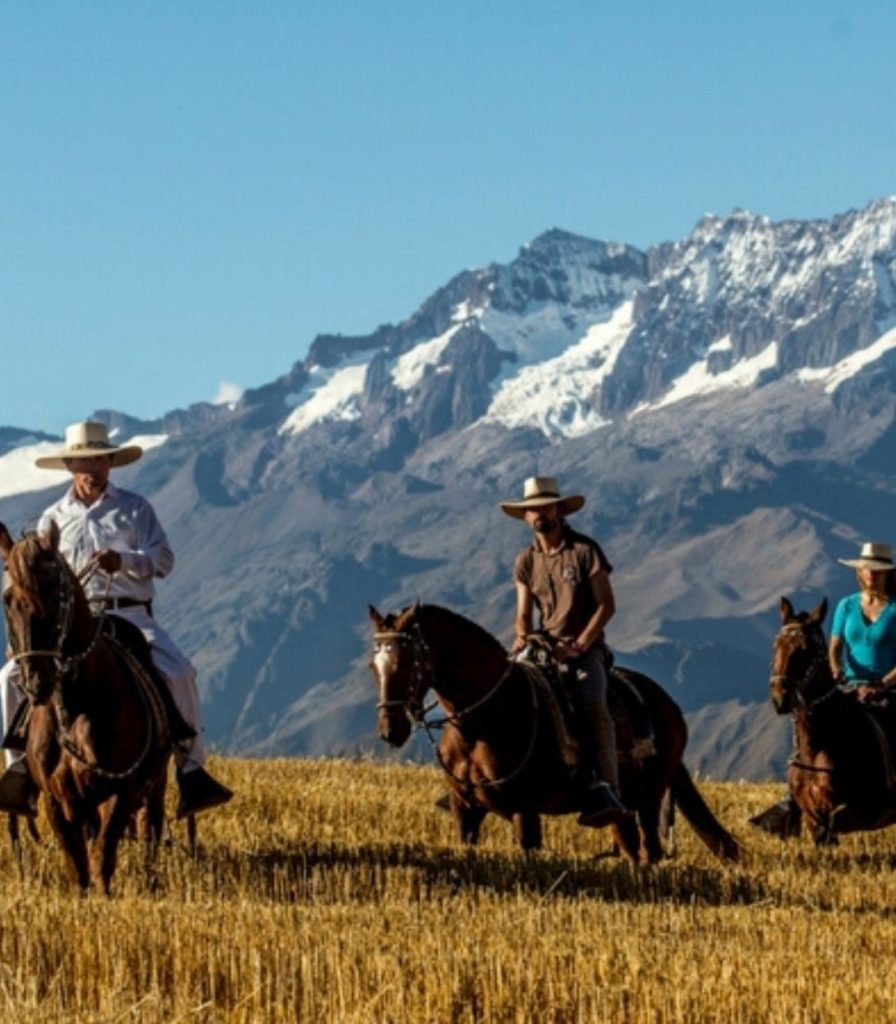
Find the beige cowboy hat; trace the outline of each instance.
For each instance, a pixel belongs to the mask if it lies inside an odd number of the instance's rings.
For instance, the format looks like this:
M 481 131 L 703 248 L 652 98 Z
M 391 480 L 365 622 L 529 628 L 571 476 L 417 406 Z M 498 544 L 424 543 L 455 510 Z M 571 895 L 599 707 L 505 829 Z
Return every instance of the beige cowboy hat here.
M 892 549 L 890 545 L 876 542 L 867 542 L 862 546 L 859 558 L 855 559 L 837 559 L 841 564 L 855 568 L 863 568 L 888 571 L 896 569 L 893 559 Z
M 66 460 L 85 458 L 104 455 L 109 457 L 111 466 L 116 467 L 127 465 L 136 461 L 143 455 L 143 449 L 137 445 L 116 446 L 110 442 L 106 425 L 100 422 L 87 421 L 73 424 L 66 428 L 64 448 L 55 454 L 40 457 L 35 460 L 36 467 L 47 469 L 67 469 Z
M 508 515 L 517 519 L 523 519 L 527 510 L 557 503 L 561 515 L 571 514 L 581 509 L 585 503 L 585 498 L 580 495 L 561 496 L 557 478 L 536 476 L 525 479 L 523 487 L 523 500 L 518 502 L 501 502 L 500 507 Z

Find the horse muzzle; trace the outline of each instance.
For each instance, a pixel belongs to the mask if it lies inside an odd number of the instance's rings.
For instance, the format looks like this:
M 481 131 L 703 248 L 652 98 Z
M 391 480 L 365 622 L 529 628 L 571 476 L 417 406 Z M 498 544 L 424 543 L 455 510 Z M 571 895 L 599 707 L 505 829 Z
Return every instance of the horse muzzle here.
M 794 699 L 793 694 L 790 688 L 785 686 L 786 678 L 776 675 L 771 677 L 769 684 L 769 699 L 776 713 L 781 714 L 789 714 L 794 708 Z
M 411 734 L 412 724 L 407 711 L 403 706 L 388 706 L 380 708 L 378 716 L 378 732 L 381 739 L 393 747 L 401 747 L 407 742 Z

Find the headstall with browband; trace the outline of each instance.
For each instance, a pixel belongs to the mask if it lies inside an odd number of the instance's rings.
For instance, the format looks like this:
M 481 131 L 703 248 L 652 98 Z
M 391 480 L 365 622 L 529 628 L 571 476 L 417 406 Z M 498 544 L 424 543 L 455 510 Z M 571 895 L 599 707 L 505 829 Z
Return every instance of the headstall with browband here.
M 27 659 L 41 657 L 55 660 L 57 672 L 52 700 L 57 720 L 57 739 L 61 746 L 84 767 L 108 780 L 119 781 L 132 777 L 149 754 L 154 730 L 148 720 L 143 747 L 128 769 L 113 771 L 86 759 L 68 733 L 69 717 L 58 691 L 58 682 L 91 654 L 103 633 L 103 622 L 107 614 L 101 605 L 94 634 L 86 648 L 74 655 L 65 655 L 62 649 L 73 622 L 75 592 L 73 584 L 73 575 L 63 557 L 55 550 L 54 555 L 60 570 L 61 593 L 59 605 L 59 618 L 55 650 L 30 649 L 12 654 L 12 661 L 27 663 Z M 165 712 L 152 681 L 139 661 L 125 646 L 113 637 L 107 635 L 107 640 L 116 646 L 135 678 L 137 692 L 147 718 L 154 721 L 156 730 L 160 735 L 164 732 Z M 76 575 L 80 583 L 85 584 L 97 570 L 96 563 L 90 563 Z M 23 672 L 22 688 L 33 707 L 35 696 L 29 689 Z M 9 628 L 7 615 L 7 632 L 11 643 L 15 642 Z M 112 576 L 108 575 L 106 593 L 111 588 Z M 30 644 L 30 626 L 27 639 Z
M 424 730 L 440 767 L 455 782 L 465 787 L 496 788 L 509 782 L 522 772 L 533 754 L 538 731 L 538 703 L 536 685 L 528 672 L 524 673 L 529 681 L 532 704 L 532 729 L 527 749 L 521 761 L 512 771 L 497 779 L 482 779 L 473 784 L 467 779 L 456 776 L 444 761 L 437 742 L 431 733 L 449 724 L 459 727 L 463 719 L 489 702 L 497 693 L 511 674 L 516 662 L 512 661 L 490 690 L 471 704 L 437 720 L 427 720 L 426 715 L 437 706 L 437 702 L 425 708 L 422 699 L 427 690 L 434 685 L 434 671 L 429 656 L 429 649 L 423 636 L 419 623 L 415 622 L 413 626 L 413 634 L 398 630 L 378 631 L 374 632 L 374 644 L 396 642 L 403 646 L 411 645 L 414 658 L 413 670 L 417 684 L 411 698 L 377 702 L 377 709 L 402 708 L 414 726 Z M 429 681 L 424 680 L 422 665 L 428 669 Z
M 839 688 L 837 687 L 811 702 L 806 700 L 803 691 L 811 679 L 821 669 L 828 666 L 827 653 L 823 635 L 817 626 L 811 632 L 807 632 L 804 623 L 795 622 L 784 625 L 779 632 L 776 640 L 782 636 L 799 634 L 811 642 L 808 648 L 812 656 L 808 666 L 799 678 L 794 680 L 788 674 L 774 673 L 770 674 L 770 684 L 790 683 L 794 688 L 796 699 L 807 708 L 825 700 Z
M 94 650 L 102 632 L 104 611 L 97 618 L 97 627 L 91 640 L 84 650 L 72 655 L 65 655 L 63 649 L 64 644 L 72 625 L 74 610 L 74 591 L 69 567 L 57 550 L 54 555 L 60 570 L 59 575 L 61 587 L 55 643 L 55 647 L 51 649 L 30 648 L 30 623 L 27 631 L 26 640 L 28 647 L 25 651 L 13 651 L 12 660 L 17 663 L 24 662 L 27 668 L 28 658 L 50 658 L 55 661 L 58 677 L 63 676 L 81 663 Z M 77 578 L 83 584 L 96 572 L 96 565 L 90 564 L 80 571 Z M 12 646 L 15 642 L 12 631 L 9 627 L 7 614 L 7 632 Z M 107 592 L 111 584 L 111 575 L 107 583 Z M 28 692 L 24 677 L 23 688 Z

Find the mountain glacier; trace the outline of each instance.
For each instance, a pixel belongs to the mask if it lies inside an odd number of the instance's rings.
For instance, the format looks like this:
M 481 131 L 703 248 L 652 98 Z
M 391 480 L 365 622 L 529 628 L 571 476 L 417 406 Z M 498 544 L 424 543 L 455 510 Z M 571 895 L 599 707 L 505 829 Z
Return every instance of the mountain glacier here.
M 787 723 L 774 717 L 764 701 L 770 645 L 782 592 L 808 604 L 847 592 L 852 582 L 835 561 L 863 539 L 895 540 L 891 520 L 896 402 L 896 197 L 827 220 L 774 222 L 744 211 L 702 218 L 687 238 L 642 250 L 552 229 L 523 247 L 512 262 L 459 273 L 405 320 L 360 336 L 321 335 L 282 377 L 222 404 L 201 403 L 147 422 L 110 409 L 97 412 L 122 437 L 145 436 L 148 455 L 119 475 L 152 499 L 176 546 L 179 568 L 160 588 L 160 613 L 200 668 L 210 740 L 225 748 L 263 753 L 316 753 L 374 748 L 372 694 L 366 663 L 366 602 L 393 609 L 417 598 L 454 607 L 506 639 L 513 615 L 510 565 L 526 534 L 498 511 L 497 501 L 518 495 L 524 476 L 548 472 L 589 497 L 577 525 L 602 539 L 614 564 L 619 610 L 608 632 L 620 660 L 653 674 L 682 703 L 692 721 L 691 764 L 717 775 L 763 777 L 780 772 L 787 752 Z M 0 428 L 0 517 L 15 529 L 33 519 L 65 479 L 31 472 L 33 456 L 53 441 L 22 429 Z

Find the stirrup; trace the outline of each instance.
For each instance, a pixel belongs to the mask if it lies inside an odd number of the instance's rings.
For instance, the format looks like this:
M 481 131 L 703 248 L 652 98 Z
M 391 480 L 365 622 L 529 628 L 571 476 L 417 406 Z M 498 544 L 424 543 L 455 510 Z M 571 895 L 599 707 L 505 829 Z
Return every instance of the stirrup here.
M 632 819 L 633 813 L 622 802 L 608 783 L 602 781 L 589 788 L 586 802 L 590 806 L 586 806 L 577 819 L 578 823 L 585 826 L 599 828 L 615 824 L 621 824 Z

